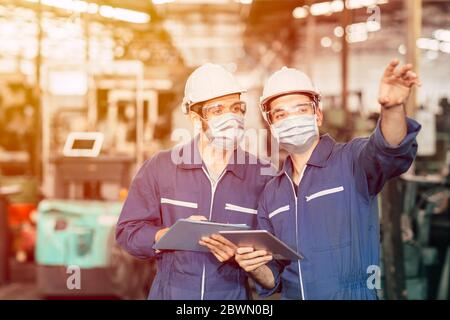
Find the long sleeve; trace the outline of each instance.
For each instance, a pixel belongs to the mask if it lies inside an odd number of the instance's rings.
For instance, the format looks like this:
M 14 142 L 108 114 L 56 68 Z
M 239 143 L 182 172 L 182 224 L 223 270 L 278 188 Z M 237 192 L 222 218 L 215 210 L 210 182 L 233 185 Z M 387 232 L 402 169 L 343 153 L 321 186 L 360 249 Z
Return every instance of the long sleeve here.
M 279 291 L 281 287 L 281 274 L 286 264 L 281 261 L 273 260 L 266 264 L 269 269 L 271 270 L 274 277 L 275 282 L 275 286 L 271 289 L 267 289 L 262 286 L 255 280 L 255 287 L 258 294 L 263 297 L 267 297 Z M 258 206 L 258 229 L 262 230 L 266 230 L 275 235 L 273 226 L 268 216 L 268 212 L 265 203 L 265 199 L 264 195 L 266 191 L 264 191 L 260 199 Z
M 368 138 L 362 138 L 356 139 L 349 143 L 352 154 L 353 169 L 357 184 L 358 190 L 363 194 L 373 196 L 379 193 L 387 181 L 392 178 L 400 175 L 408 170 L 412 163 L 416 155 L 418 147 L 416 137 L 422 126 L 414 120 L 407 118 L 407 135 L 399 145 L 394 147 L 390 145 L 385 139 L 381 131 L 380 119 L 374 133 Z
M 119 218 L 116 230 L 116 241 L 128 252 L 137 258 L 144 259 L 155 256 L 155 250 L 151 247 L 153 246 L 156 232 L 161 229 L 160 200 L 157 182 L 155 178 L 156 167 L 155 164 L 157 155 L 150 160 L 147 160 L 138 172 L 133 180 L 126 200 Z

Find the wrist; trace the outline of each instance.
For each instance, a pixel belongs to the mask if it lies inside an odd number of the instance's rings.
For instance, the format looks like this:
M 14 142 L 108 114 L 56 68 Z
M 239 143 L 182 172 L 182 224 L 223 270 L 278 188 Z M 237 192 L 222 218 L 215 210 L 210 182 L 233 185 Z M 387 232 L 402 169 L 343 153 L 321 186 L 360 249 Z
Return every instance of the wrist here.
M 406 108 L 404 103 L 393 106 L 385 106 L 381 105 L 381 112 L 385 114 L 387 113 L 391 114 L 395 114 L 404 115 L 406 112 Z

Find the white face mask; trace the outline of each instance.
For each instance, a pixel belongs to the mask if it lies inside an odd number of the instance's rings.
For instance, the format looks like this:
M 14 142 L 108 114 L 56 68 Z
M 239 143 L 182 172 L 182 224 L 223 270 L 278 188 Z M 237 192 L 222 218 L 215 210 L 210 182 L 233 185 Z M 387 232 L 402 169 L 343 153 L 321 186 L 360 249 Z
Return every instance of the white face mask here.
M 235 149 L 239 144 L 241 142 L 244 135 L 244 118 L 240 116 L 230 113 L 228 113 L 217 117 L 214 117 L 207 121 L 208 125 L 208 129 L 205 133 L 209 140 L 211 144 L 215 147 L 220 149 L 231 150 Z
M 313 144 L 319 136 L 319 132 L 317 124 L 317 115 L 295 115 L 287 118 L 270 126 L 274 138 L 277 140 L 281 147 L 290 153 L 302 153 L 308 150 Z

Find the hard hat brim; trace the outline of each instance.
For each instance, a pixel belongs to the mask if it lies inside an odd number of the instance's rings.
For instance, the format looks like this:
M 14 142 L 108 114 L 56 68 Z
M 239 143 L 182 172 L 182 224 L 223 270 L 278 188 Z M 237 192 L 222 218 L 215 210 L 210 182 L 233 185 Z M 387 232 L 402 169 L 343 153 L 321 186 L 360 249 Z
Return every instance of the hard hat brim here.
M 224 94 L 219 96 L 215 96 L 209 97 L 200 101 L 191 101 L 190 105 L 189 103 L 189 108 L 197 104 L 205 102 L 210 100 L 219 98 L 234 94 L 242 94 L 247 92 L 247 90 L 241 89 L 241 90 Z
M 260 103 L 264 111 L 265 110 L 266 110 L 267 105 L 273 100 L 279 97 L 287 95 L 296 94 L 308 94 L 314 96 L 320 97 L 320 93 L 316 92 L 317 91 L 303 90 L 291 90 L 293 91 L 288 91 L 275 94 L 270 96 L 263 99 Z

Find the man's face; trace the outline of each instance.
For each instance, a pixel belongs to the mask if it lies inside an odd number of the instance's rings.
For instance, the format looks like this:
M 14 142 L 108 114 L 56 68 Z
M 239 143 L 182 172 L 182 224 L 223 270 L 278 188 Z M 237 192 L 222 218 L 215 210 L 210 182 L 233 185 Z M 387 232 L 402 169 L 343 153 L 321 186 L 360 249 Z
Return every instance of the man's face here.
M 232 94 L 212 99 L 192 107 L 189 113 L 191 121 L 194 123 L 199 120 L 202 124 L 202 131 L 207 131 L 207 121 L 215 117 L 217 117 L 227 113 L 232 113 L 241 116 L 245 116 L 245 111 L 246 110 L 242 111 L 242 102 L 240 99 L 240 94 L 239 93 L 235 94 Z M 244 107 L 245 110 L 245 104 Z
M 314 105 L 314 101 L 310 96 L 303 94 L 290 94 L 281 96 L 272 100 L 269 104 L 268 110 L 269 112 L 267 116 L 272 124 L 279 122 L 289 117 L 299 115 L 317 115 L 317 123 L 319 127 L 322 125 L 323 118 L 323 114 L 319 107 Z

